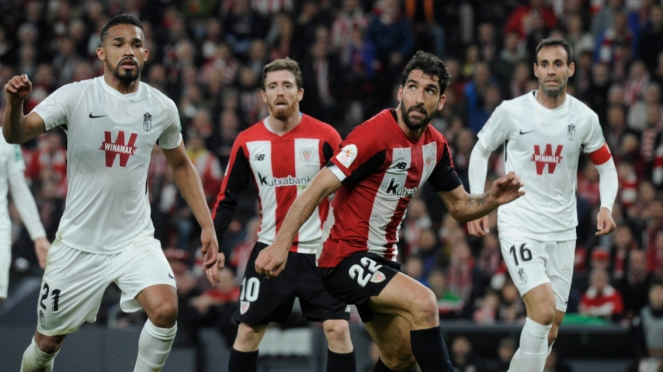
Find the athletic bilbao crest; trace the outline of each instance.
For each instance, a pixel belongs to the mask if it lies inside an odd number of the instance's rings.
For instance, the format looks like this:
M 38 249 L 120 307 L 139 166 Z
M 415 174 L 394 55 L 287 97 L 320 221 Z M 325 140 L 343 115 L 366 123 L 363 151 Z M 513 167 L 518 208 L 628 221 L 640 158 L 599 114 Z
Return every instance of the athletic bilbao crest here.
M 386 277 L 382 272 L 378 271 L 376 271 L 372 276 L 370 280 L 373 283 L 379 283 L 385 280 L 386 278 Z
M 152 115 L 148 112 L 147 111 L 144 115 L 143 127 L 145 131 L 149 131 L 152 127 Z
M 575 137 L 575 126 L 574 124 L 570 124 L 568 126 L 567 137 L 571 142 Z
M 435 161 L 434 154 L 433 156 L 432 154 L 425 158 L 425 167 L 427 171 L 430 171 L 434 164 L 434 159 Z
M 241 301 L 240 304 L 240 312 L 241 314 L 245 314 L 248 310 L 250 306 L 250 302 L 246 301 Z
M 301 148 L 300 147 L 299 152 L 300 157 L 304 162 L 309 163 L 313 160 L 314 156 L 314 153 L 315 149 L 313 148 Z

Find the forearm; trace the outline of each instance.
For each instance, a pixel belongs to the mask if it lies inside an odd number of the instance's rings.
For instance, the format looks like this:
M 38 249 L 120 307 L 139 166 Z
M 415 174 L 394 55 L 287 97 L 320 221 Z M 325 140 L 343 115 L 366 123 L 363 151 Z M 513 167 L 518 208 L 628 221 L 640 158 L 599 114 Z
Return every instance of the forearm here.
M 283 223 L 274 239 L 274 245 L 283 247 L 289 249 L 297 235 L 300 228 L 310 217 L 322 200 L 321 195 L 311 192 L 308 189 L 297 198 L 289 210 Z
M 466 197 L 460 200 L 457 204 L 452 213 L 452 216 L 460 222 L 467 222 L 475 220 L 488 214 L 498 207 L 500 205 L 489 195 L 489 191 L 481 195 L 474 195 L 466 194 Z
M 47 236 L 40 220 L 38 210 L 35 202 L 22 174 L 15 174 L 10 179 L 11 192 L 13 199 L 24 225 L 28 231 L 30 237 L 33 241 L 38 238 Z
M 618 178 L 616 169 L 612 158 L 601 165 L 596 165 L 596 168 L 599 173 L 599 186 L 601 206 L 606 208 L 611 212 L 618 192 Z
M 470 187 L 470 191 L 472 194 L 481 195 L 485 190 L 486 176 L 488 168 L 488 160 L 491 152 L 483 147 L 480 142 L 477 142 L 472 151 L 469 163 L 468 171 L 468 175 Z
M 3 134 L 7 142 L 15 144 L 24 142 L 23 141 L 25 131 L 24 126 L 25 120 L 25 116 L 23 113 L 23 103 L 22 101 L 18 103 L 12 102 L 7 102 L 2 123 L 2 128 Z
M 213 228 L 213 224 L 210 213 L 204 193 L 201 180 L 199 175 L 192 163 L 188 161 L 183 166 L 172 169 L 175 182 L 194 215 L 201 228 Z

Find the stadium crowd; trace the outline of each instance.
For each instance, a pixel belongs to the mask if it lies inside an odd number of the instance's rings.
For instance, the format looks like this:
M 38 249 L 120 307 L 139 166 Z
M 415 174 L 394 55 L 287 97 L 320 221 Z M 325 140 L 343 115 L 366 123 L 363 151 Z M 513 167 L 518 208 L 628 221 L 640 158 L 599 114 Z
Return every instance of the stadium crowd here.
M 598 174 L 591 162 L 581 158 L 578 179 L 578 229 L 574 281 L 569 302 L 570 321 L 614 323 L 630 326 L 648 304 L 651 285 L 663 276 L 663 7 L 659 0 L 489 0 L 469 2 L 422 0 L 331 0 L 309 1 L 281 0 L 145 0 L 59 1 L 12 0 L 0 2 L 0 85 L 16 74 L 28 74 L 35 88 L 26 105 L 28 111 L 61 85 L 98 76 L 104 71 L 96 55 L 100 28 L 113 14 L 130 13 L 142 20 L 150 54 L 141 79 L 165 93 L 178 104 L 187 151 L 199 170 L 210 206 L 215 202 L 233 141 L 239 132 L 268 115 L 260 95 L 262 66 L 274 59 L 288 56 L 299 62 L 304 74 L 303 112 L 334 125 L 342 136 L 384 107 L 393 107 L 403 65 L 417 49 L 427 50 L 442 57 L 452 76 L 444 108 L 432 122 L 451 143 L 454 164 L 467 189 L 468 162 L 478 132 L 502 100 L 513 98 L 538 88 L 532 69 L 535 45 L 545 37 L 562 37 L 573 45 L 576 70 L 567 90 L 597 112 L 618 169 L 620 191 L 612 214 L 619 227 L 609 236 L 597 238 L 595 216 L 599 205 Z M 491 233 L 483 239 L 469 237 L 465 227 L 454 220 L 431 189 L 424 189 L 411 204 L 401 229 L 400 254 L 404 272 L 430 287 L 439 299 L 440 316 L 446 319 L 466 319 L 481 324 L 524 321 L 525 308 L 501 258 L 493 212 Z M 176 273 L 180 303 L 180 332 L 185 334 L 201 324 L 220 327 L 230 344 L 234 338 L 230 317 L 239 294 L 237 278 L 241 278 L 248 255 L 255 242 L 258 220 L 255 202 L 243 202 L 223 242 L 229 267 L 220 286 L 210 289 L 196 268 L 197 224 L 178 192 L 161 151 L 154 151 L 149 174 L 149 193 L 156 232 Z M 66 142 L 62 132 L 55 130 L 23 146 L 26 172 L 49 238 L 53 238 L 64 207 L 66 191 Z M 14 269 L 40 274 L 29 237 L 12 207 Z M 103 308 L 99 317 L 118 327 L 132 320 L 128 316 L 113 317 L 113 309 Z M 491 157 L 489 182 L 503 172 L 503 156 Z M 118 294 L 110 290 L 108 303 L 116 303 Z M 0 114 L 6 101 L 0 91 Z M 514 347 L 507 341 L 499 347 Z

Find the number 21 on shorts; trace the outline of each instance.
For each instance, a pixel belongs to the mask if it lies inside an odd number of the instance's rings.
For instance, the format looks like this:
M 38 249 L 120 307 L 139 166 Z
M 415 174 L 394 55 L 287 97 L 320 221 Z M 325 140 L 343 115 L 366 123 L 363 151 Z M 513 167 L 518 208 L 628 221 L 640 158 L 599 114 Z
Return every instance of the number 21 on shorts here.
M 348 272 L 349 276 L 353 279 L 356 279 L 358 283 L 361 287 L 365 287 L 368 282 L 378 283 L 384 281 L 386 277 L 382 272 L 378 271 L 382 266 L 375 261 L 367 257 L 362 257 L 360 261 L 361 265 L 359 264 L 355 264 L 351 266 Z M 369 271 L 366 274 L 365 271 Z

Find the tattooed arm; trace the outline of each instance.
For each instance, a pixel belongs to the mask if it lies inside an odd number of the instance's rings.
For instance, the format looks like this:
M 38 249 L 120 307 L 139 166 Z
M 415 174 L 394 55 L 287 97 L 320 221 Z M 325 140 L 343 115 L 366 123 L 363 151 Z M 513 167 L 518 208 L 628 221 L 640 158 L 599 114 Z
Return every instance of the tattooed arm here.
M 489 191 L 482 195 L 471 195 L 466 192 L 462 185 L 448 192 L 444 191 L 438 193 L 453 217 L 461 222 L 471 221 L 486 215 L 499 206 L 510 202 L 525 194 L 525 192 L 520 190 L 523 186 L 520 177 L 511 172 L 493 182 Z

